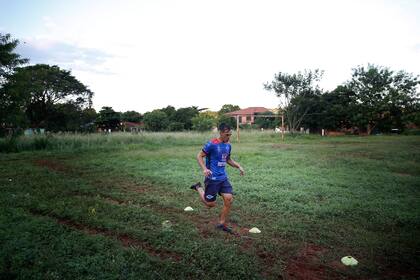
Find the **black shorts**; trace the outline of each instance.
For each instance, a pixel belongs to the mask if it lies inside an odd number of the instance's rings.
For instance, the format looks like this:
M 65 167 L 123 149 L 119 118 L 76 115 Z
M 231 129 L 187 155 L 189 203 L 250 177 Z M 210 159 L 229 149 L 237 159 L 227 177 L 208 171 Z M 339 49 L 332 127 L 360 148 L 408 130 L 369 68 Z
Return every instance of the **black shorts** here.
M 212 202 L 216 200 L 217 194 L 221 195 L 222 193 L 232 194 L 233 189 L 228 179 L 222 180 L 211 180 L 207 178 L 206 178 L 204 182 L 205 186 L 205 192 L 204 196 L 206 201 L 208 202 Z

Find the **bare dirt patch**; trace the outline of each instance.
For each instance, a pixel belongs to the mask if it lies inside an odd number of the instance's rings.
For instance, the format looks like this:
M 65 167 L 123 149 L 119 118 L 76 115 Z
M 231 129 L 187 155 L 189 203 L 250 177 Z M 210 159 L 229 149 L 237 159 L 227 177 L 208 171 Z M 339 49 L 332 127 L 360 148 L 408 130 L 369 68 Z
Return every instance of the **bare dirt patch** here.
M 292 144 L 288 144 L 280 143 L 281 144 L 276 144 L 272 145 L 272 148 L 277 149 L 292 149 L 293 147 L 293 145 Z
M 72 169 L 60 162 L 48 159 L 38 159 L 33 161 L 36 166 L 45 167 L 51 170 L 66 173 L 68 173 L 75 171 Z
M 314 280 L 329 279 L 339 279 L 343 277 L 336 272 L 335 272 L 326 265 L 322 263 L 321 259 L 323 255 L 327 253 L 327 249 L 313 244 L 304 244 L 298 252 L 296 256 L 292 257 L 288 262 L 286 266 L 285 275 L 285 279 L 310 279 Z

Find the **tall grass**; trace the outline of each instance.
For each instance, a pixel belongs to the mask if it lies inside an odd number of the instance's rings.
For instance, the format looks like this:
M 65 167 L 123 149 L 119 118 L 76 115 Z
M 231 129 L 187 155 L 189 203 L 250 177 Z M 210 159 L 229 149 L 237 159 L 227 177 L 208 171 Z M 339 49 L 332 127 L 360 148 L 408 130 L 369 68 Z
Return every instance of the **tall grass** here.
M 33 151 L 40 150 L 61 151 L 107 149 L 129 149 L 134 145 L 138 145 L 154 147 L 168 145 L 189 145 L 199 143 L 210 137 L 210 133 L 181 132 L 177 133 L 166 133 L 168 132 L 157 133 L 147 132 L 139 134 L 122 133 L 104 134 L 55 134 L 28 136 L 5 138 L 0 139 L 0 152 L 12 152 Z
M 188 132 L 145 132 L 137 134 L 126 133 L 98 134 L 75 134 L 71 133 L 65 134 L 53 134 L 15 137 L 0 138 L 0 153 L 11 153 L 27 151 L 36 151 L 40 150 L 53 151 L 95 150 L 103 150 L 134 149 L 139 146 L 151 149 L 168 146 L 179 146 L 202 145 L 205 141 L 218 136 L 218 132 L 198 132 L 190 131 Z M 281 141 L 281 135 L 270 131 L 246 130 L 240 132 L 240 142 L 249 143 L 249 142 L 268 143 L 306 143 L 316 139 L 320 141 L 328 143 L 341 142 L 362 142 L 364 137 L 355 136 L 337 137 L 330 138 L 317 135 L 311 135 L 285 136 L 285 141 Z M 231 142 L 238 143 L 237 135 L 235 132 L 231 137 Z M 376 141 L 374 135 L 369 141 Z M 396 136 L 385 136 L 391 139 Z
M 286 136 L 284 143 L 279 134 L 267 131 L 241 131 L 241 142 L 237 143 L 236 133 L 232 136 L 233 158 L 245 168 L 246 175 L 242 177 L 236 169 L 227 169 L 235 191 L 235 200 L 229 220 L 245 232 L 243 238 L 231 238 L 213 229 L 222 203 L 218 198 L 218 209 L 205 209 L 189 186 L 203 177 L 194 157 L 206 140 L 217 137 L 217 133 L 197 133 L 193 132 L 128 134 L 52 135 L 0 140 L 10 142 L 11 152 L 28 151 L 22 153 L 0 154 L 0 279 L 121 279 L 273 279 L 288 278 L 288 270 L 298 259 L 301 269 L 315 264 L 317 269 L 323 263 L 331 271 L 337 270 L 338 278 L 310 274 L 307 279 L 418 279 L 420 213 L 419 188 L 420 138 L 416 136 L 361 136 L 323 137 L 315 135 Z M 117 236 L 127 236 L 146 243 L 156 251 L 169 251 L 183 257 L 179 263 L 157 258 L 143 249 L 122 246 Z M 335 267 L 346 254 L 359 259 L 359 265 L 351 268 Z M 263 231 L 259 236 L 248 236 L 246 229 L 256 226 Z M 171 231 L 162 230 L 162 221 L 170 220 L 173 226 Z M 186 205 L 194 207 L 193 213 L 183 213 Z M 320 248 L 317 257 L 311 249 Z M 67 226 L 71 220 L 74 226 Z

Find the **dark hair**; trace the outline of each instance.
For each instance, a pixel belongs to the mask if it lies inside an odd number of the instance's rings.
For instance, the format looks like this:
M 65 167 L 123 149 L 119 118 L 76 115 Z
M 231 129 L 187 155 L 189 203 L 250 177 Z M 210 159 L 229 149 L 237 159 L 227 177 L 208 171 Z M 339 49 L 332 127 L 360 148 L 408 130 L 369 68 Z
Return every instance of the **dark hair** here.
M 231 130 L 231 128 L 228 124 L 222 123 L 219 125 L 219 130 L 220 132 L 229 131 Z

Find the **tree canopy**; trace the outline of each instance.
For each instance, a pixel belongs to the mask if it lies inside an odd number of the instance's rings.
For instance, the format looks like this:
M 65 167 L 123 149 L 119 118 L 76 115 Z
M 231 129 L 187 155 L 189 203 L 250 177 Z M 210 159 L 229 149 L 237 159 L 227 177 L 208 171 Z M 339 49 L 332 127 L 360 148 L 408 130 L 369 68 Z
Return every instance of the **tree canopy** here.
M 284 73 L 280 72 L 274 75 L 274 79 L 270 82 L 264 83 L 264 88 L 269 91 L 274 92 L 280 99 L 280 106 L 285 115 L 285 120 L 288 125 L 291 132 L 297 131 L 301 123 L 305 118 L 310 108 L 306 100 L 322 93 L 316 82 L 319 82 L 324 72 L 318 69 L 314 70 L 307 70 L 293 74 Z
M 78 107 L 79 109 L 90 107 L 92 103 L 93 92 L 71 75 L 70 71 L 60 69 L 58 66 L 51 66 L 44 64 L 36 64 L 38 65 L 28 66 L 16 69 L 14 74 L 10 76 L 9 80 L 5 86 L 5 96 L 21 96 L 24 98 L 26 107 L 26 115 L 32 127 L 47 127 L 51 121 L 55 105 L 68 103 Z
M 217 125 L 218 126 L 222 123 L 228 124 L 229 126 L 233 128 L 236 127 L 236 122 L 235 118 L 232 117 L 225 114 L 227 113 L 240 110 L 240 107 L 237 105 L 228 104 L 224 104 L 218 112 Z
M 118 129 L 120 127 L 121 115 L 120 113 L 115 111 L 112 107 L 104 106 L 99 112 L 96 121 L 97 125 L 101 128 L 107 130 L 109 129 L 114 130 Z
M 380 130 L 388 130 L 392 127 L 399 128 L 403 128 L 403 115 L 411 113 L 416 110 L 416 105 L 419 100 L 417 87 L 420 83 L 418 76 L 402 71 L 395 72 L 386 67 L 369 64 L 366 68 L 362 66 L 353 69 L 352 79 L 347 83 L 347 87 L 354 93 L 355 100 L 354 101 L 357 105 L 357 111 L 353 122 L 360 127 L 365 127 L 369 135 L 376 127 Z
M 0 131 L 3 127 L 18 126 L 22 126 L 26 125 L 26 117 L 24 113 L 25 102 L 25 98 L 24 94 L 17 92 L 13 94 L 9 93 L 4 86 L 7 82 L 9 77 L 17 66 L 28 62 L 29 59 L 21 58 L 19 54 L 15 53 L 15 49 L 20 42 L 16 39 L 12 39 L 10 34 L 4 34 L 0 33 L 0 106 Z M 1 130 L 0 134 L 4 134 Z
M 10 34 L 4 34 L 0 33 L 0 86 L 5 83 L 7 75 L 10 75 L 17 66 L 27 63 L 29 59 L 21 58 L 20 55 L 14 52 L 15 49 L 19 43 L 19 40 L 12 38 Z

